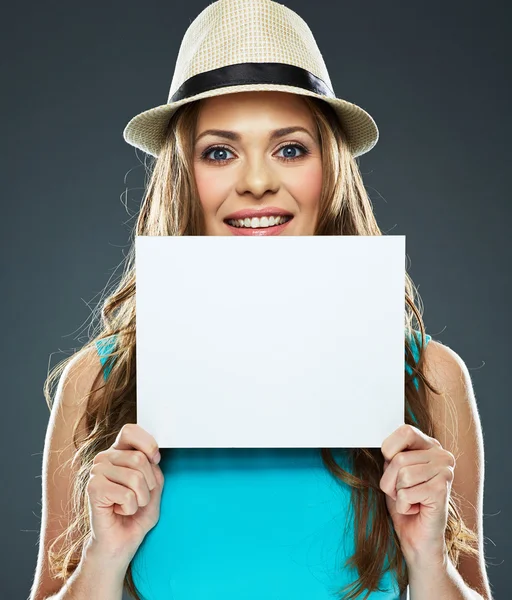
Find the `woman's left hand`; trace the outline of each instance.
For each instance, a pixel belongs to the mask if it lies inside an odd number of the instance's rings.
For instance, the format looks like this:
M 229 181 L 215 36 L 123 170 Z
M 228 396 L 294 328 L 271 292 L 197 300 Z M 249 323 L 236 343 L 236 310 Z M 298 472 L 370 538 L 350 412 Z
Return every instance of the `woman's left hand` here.
M 445 532 L 448 515 L 448 503 L 454 476 L 455 458 L 453 454 L 443 448 L 438 440 L 428 436 L 412 425 L 406 424 L 396 429 L 382 444 L 381 450 L 385 460 L 383 476 L 380 481 L 380 487 L 386 494 L 386 503 L 406 561 L 425 562 L 445 558 Z

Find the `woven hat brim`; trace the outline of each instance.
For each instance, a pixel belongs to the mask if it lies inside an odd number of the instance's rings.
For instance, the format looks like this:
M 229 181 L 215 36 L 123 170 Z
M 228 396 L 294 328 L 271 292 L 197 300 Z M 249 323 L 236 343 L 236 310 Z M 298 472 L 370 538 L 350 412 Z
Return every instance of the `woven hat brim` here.
M 246 84 L 226 87 L 207 91 L 176 102 L 164 104 L 150 109 L 136 115 L 128 123 L 123 132 L 124 139 L 131 145 L 157 158 L 164 141 L 166 128 L 173 113 L 182 105 L 205 98 L 232 93 L 255 91 L 280 91 L 315 97 L 325 101 L 332 106 L 341 122 L 343 128 L 347 135 L 351 153 L 354 158 L 367 152 L 373 148 L 379 139 L 379 131 L 374 120 L 364 109 L 343 99 L 331 98 L 298 87 L 280 84 Z

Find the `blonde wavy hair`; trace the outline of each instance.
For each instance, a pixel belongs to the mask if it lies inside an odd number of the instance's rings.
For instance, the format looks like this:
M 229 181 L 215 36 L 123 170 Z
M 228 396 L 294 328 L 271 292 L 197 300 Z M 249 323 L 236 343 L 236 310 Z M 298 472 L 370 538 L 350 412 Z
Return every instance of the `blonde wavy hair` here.
M 98 374 L 92 389 L 83 399 L 85 409 L 81 418 L 74 426 L 73 441 L 76 451 L 72 460 L 77 467 L 73 480 L 71 524 L 52 544 L 47 554 L 53 575 L 66 581 L 77 567 L 83 547 L 91 532 L 85 491 L 95 454 L 111 446 L 123 425 L 136 422 L 136 375 L 135 246 L 133 237 L 125 261 L 124 269 L 116 288 L 95 311 L 99 324 L 90 340 L 79 352 L 85 352 L 98 341 L 117 335 L 117 345 Z M 352 600 L 367 589 L 365 597 L 378 588 L 388 550 L 389 570 L 395 570 L 401 593 L 405 590 L 408 580 L 406 564 L 386 506 L 385 495 L 380 489 L 384 458 L 379 448 L 350 448 L 351 472 L 346 471 L 336 462 L 330 449 L 321 449 L 323 463 L 333 476 L 350 486 L 355 528 L 355 552 L 341 567 L 357 568 L 359 579 L 339 590 L 340 597 Z M 194 135 L 200 103 L 196 101 L 180 107 L 170 120 L 164 145 L 159 155 L 148 168 L 144 196 L 133 235 L 148 236 L 205 235 L 205 223 L 193 172 Z M 303 96 L 314 117 L 321 142 L 323 177 L 319 216 L 314 235 L 381 235 L 356 160 L 352 157 L 343 128 L 330 106 L 319 99 Z M 435 437 L 433 419 L 426 402 L 426 387 L 436 394 L 441 394 L 426 378 L 423 367 L 426 334 L 422 318 L 423 306 L 412 280 L 406 272 L 405 315 L 405 360 L 410 369 L 405 378 L 406 422 L 416 426 L 429 436 Z M 452 490 L 445 536 L 447 550 L 453 563 L 457 566 L 460 552 L 476 555 L 477 535 L 465 526 Z M 51 370 L 44 384 L 45 397 L 51 411 L 53 391 L 72 354 Z M 135 585 L 130 564 L 125 577 L 125 589 L 137 600 L 143 600 Z M 410 343 L 415 331 L 420 333 L 419 357 L 416 363 Z M 108 368 L 110 373 L 107 382 L 102 381 L 101 375 Z M 86 435 L 79 435 L 81 422 L 85 425 Z M 411 411 L 417 421 L 411 420 Z M 416 376 L 418 388 L 413 384 Z M 453 401 L 445 395 L 447 403 Z

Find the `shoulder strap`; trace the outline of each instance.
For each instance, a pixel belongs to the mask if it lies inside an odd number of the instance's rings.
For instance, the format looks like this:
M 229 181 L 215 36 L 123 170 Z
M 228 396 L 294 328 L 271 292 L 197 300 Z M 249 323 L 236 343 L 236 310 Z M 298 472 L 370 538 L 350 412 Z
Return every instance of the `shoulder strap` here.
M 414 336 L 411 341 L 411 347 L 415 363 L 417 363 L 419 359 L 419 347 L 421 344 L 421 332 L 414 329 Z M 413 382 L 416 388 L 419 389 L 419 384 L 417 376 L 413 377 Z M 425 348 L 431 339 L 432 339 L 430 335 L 426 334 L 425 337 Z M 410 374 L 413 372 L 410 366 L 406 362 L 405 368 L 407 373 Z M 417 420 L 414 414 L 410 411 L 411 416 L 414 422 L 417 423 Z
M 419 345 L 421 345 L 421 332 L 414 329 L 414 337 L 410 340 L 413 354 L 415 362 L 417 362 L 419 358 Z M 425 339 L 425 347 L 431 339 L 430 335 L 426 334 Z M 413 371 L 409 370 L 408 372 L 410 373 Z
M 99 357 L 101 365 L 105 368 L 103 368 L 104 379 L 107 379 L 112 367 L 113 361 L 115 361 L 115 357 L 111 358 L 109 362 L 110 352 L 115 348 L 117 337 L 115 334 L 104 339 L 96 340 L 95 344 Z

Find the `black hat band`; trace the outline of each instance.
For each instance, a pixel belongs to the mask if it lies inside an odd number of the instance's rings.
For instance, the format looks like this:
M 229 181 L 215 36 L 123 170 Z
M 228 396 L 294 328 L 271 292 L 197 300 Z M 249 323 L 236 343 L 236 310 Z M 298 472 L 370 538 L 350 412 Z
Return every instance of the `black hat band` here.
M 194 96 L 213 89 L 231 86 L 253 84 L 278 84 L 298 87 L 334 99 L 335 95 L 322 80 L 305 69 L 293 65 L 278 63 L 239 63 L 197 74 L 184 82 L 167 102 L 170 103 Z

